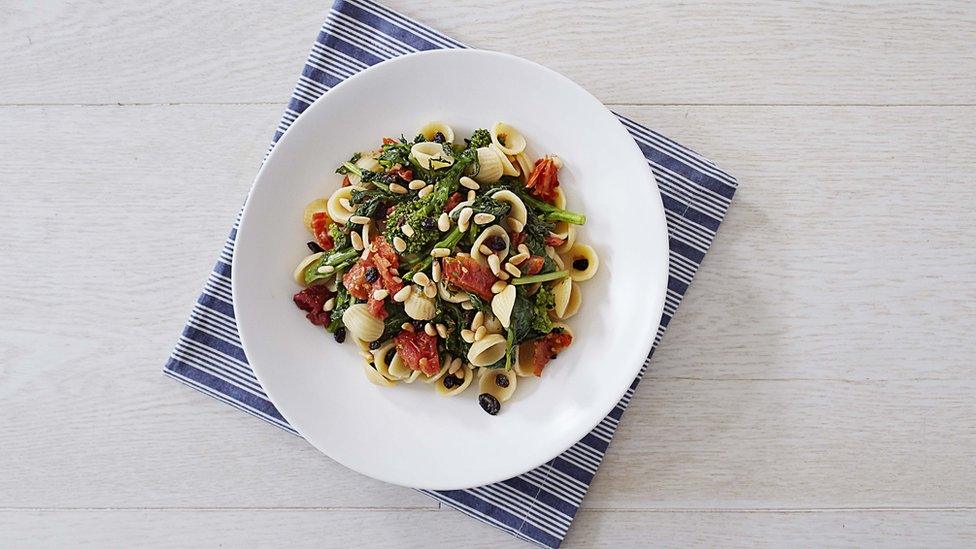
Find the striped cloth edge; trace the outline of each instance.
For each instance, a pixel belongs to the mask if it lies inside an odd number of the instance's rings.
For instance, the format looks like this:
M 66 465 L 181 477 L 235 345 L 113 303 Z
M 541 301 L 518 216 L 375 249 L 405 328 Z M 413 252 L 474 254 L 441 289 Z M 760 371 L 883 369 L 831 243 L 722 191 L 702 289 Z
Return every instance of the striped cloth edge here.
M 526 541 L 548 547 L 558 547 L 566 535 L 599 466 L 619 422 L 649 364 L 653 354 L 712 241 L 737 189 L 737 181 L 701 155 L 621 115 L 617 116 L 639 146 L 655 176 L 665 206 L 670 244 L 670 270 L 665 307 L 653 346 L 636 379 L 610 414 L 590 433 L 564 453 L 536 469 L 506 481 L 465 490 L 423 492 L 438 501 Z M 231 263 L 239 215 L 175 348 L 164 367 L 165 374 L 185 384 L 297 435 L 271 403 L 249 367 L 237 333 L 231 294 Z M 464 48 L 468 46 L 370 0 L 337 0 L 314 43 L 287 108 L 276 129 L 269 151 L 296 118 L 316 99 L 344 79 L 373 64 L 410 52 L 442 48 Z

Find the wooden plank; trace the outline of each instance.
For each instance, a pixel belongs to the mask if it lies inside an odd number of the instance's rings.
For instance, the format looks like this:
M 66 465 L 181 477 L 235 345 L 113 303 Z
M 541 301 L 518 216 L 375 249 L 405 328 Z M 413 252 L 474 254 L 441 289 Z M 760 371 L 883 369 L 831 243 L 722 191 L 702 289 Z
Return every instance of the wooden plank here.
M 143 547 L 283 546 L 294 547 L 333 547 L 364 546 L 380 548 L 421 547 L 439 548 L 464 547 L 526 547 L 523 543 L 499 531 L 464 518 L 453 511 L 230 510 L 209 509 L 163 510 L 0 510 L 0 544 L 21 547 L 136 545 Z M 972 510 L 840 510 L 825 511 L 671 512 L 581 511 L 563 547 L 611 547 L 632 546 L 640 532 L 641 546 L 662 547 L 691 546 L 750 547 L 856 547 L 873 546 L 896 547 L 959 547 L 976 543 L 976 513 Z
M 972 211 L 956 206 L 972 202 L 973 108 L 825 108 L 629 107 L 621 110 L 707 153 L 742 179 L 743 187 L 731 214 L 658 355 L 651 376 L 637 396 L 586 503 L 594 509 L 727 508 L 874 506 L 973 506 L 974 383 L 967 360 L 972 354 Z M 0 507 L 420 507 L 433 505 L 421 495 L 359 477 L 321 456 L 300 441 L 161 377 L 159 371 L 256 169 L 279 109 L 276 105 L 0 108 L 0 172 L 6 209 L 0 220 L 0 285 L 0 396 L 7 421 L 0 422 Z
M 604 101 L 613 103 L 778 104 L 976 104 L 976 7 L 969 1 L 852 4 L 835 0 L 786 4 L 774 1 L 710 2 L 605 2 L 584 4 L 568 0 L 473 2 L 442 2 L 432 9 L 425 0 L 390 0 L 388 4 L 471 45 L 513 53 L 545 64 L 580 83 Z M 290 0 L 269 5 L 262 3 L 239 4 L 155 2 L 104 7 L 70 2 L 26 2 L 4 7 L 0 21 L 0 55 L 5 69 L 0 77 L 0 103 L 69 103 L 284 102 L 329 4 Z

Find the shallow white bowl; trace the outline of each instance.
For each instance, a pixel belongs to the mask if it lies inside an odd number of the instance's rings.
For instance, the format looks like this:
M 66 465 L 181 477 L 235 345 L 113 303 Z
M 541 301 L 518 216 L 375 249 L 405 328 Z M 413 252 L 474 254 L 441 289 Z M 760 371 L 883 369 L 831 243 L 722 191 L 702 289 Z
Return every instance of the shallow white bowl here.
M 369 68 L 330 90 L 302 114 L 281 139 L 258 174 L 243 213 L 233 259 L 233 294 L 237 323 L 248 360 L 271 400 L 292 426 L 313 445 L 343 465 L 380 480 L 417 488 L 458 489 L 505 480 L 549 461 L 587 434 L 615 405 L 632 382 L 648 352 L 661 316 L 667 281 L 668 250 L 664 209 L 645 160 L 627 131 L 601 103 L 572 81 L 539 65 L 510 55 L 474 50 L 443 50 L 403 56 Z M 333 170 L 353 152 L 375 148 L 383 136 L 414 135 L 422 124 L 435 119 L 450 123 L 460 137 L 501 120 L 516 126 L 527 138 L 531 158 L 553 152 L 566 162 L 559 176 L 570 208 L 588 215 L 578 240 L 593 245 L 602 260 L 598 275 L 583 284 L 581 312 L 569 321 L 576 335 L 572 346 L 547 366 L 541 379 L 521 378 L 515 395 L 496 417 L 484 413 L 477 403 L 477 382 L 462 395 L 445 399 L 424 382 L 382 389 L 367 382 L 354 343 L 337 344 L 322 328 L 311 325 L 291 301 L 298 288 L 290 276 L 310 238 L 300 219 L 304 205 L 316 197 L 327 197 L 341 182 Z

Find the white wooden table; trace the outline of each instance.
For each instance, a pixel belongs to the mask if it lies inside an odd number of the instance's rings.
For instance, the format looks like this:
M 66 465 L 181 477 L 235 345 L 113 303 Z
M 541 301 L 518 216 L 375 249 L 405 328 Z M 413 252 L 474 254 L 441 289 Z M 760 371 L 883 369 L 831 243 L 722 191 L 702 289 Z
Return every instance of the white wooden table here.
M 976 6 L 967 1 L 847 5 L 843 2 L 609 3 L 576 7 L 570 2 L 390 0 L 389 5 L 470 43 L 535 59 L 571 77 L 616 109 L 706 154 L 741 181 L 735 203 L 628 413 L 566 542 L 566 547 L 634 545 L 973 545 L 976 541 L 976 53 Z M 228 1 L 112 3 L 8 0 L 0 1 L 0 545 L 330 546 L 520 546 L 519 542 L 412 492 L 351 473 L 290 435 L 171 381 L 159 372 L 253 177 L 328 4 L 299 0 L 241 3 Z

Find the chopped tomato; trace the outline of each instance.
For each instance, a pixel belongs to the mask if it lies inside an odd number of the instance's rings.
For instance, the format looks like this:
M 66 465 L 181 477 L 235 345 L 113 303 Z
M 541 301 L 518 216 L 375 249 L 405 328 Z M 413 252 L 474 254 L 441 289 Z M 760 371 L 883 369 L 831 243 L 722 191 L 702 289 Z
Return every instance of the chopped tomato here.
M 398 276 L 399 258 L 393 248 L 387 242 L 383 236 L 375 236 L 370 246 L 371 252 L 366 259 L 359 259 L 343 277 L 343 283 L 351 295 L 361 300 L 367 300 L 368 309 L 376 318 L 385 319 L 387 315 L 384 305 L 385 300 L 373 300 L 373 294 L 375 290 L 384 289 L 392 296 L 401 290 L 403 286 L 402 280 Z M 376 273 L 372 281 L 367 280 L 367 275 L 371 269 L 375 269 Z
M 545 236 L 544 241 L 546 245 L 550 246 L 557 247 L 565 243 L 565 239 L 559 237 L 552 234 L 548 234 L 550 235 Z
M 540 256 L 532 256 L 519 266 L 523 276 L 527 276 L 537 274 L 540 272 L 544 264 L 545 259 Z
M 342 182 L 341 186 L 344 187 L 350 186 L 351 185 L 351 181 L 349 180 L 348 175 L 345 175 L 342 181 Z
M 297 307 L 306 312 L 307 319 L 314 325 L 325 326 L 329 324 L 330 320 L 330 313 L 323 311 L 324 302 L 334 295 L 323 285 L 315 285 L 302 290 L 293 296 L 293 300 Z
M 413 173 L 411 168 L 405 168 L 399 164 L 395 164 L 389 171 L 389 173 L 393 174 L 402 179 L 409 182 L 413 179 Z
M 558 333 L 554 331 L 539 339 L 533 342 L 531 357 L 534 376 L 540 377 L 543 370 L 550 360 L 555 358 L 558 354 L 572 343 L 572 336 L 566 332 Z
M 397 140 L 392 138 L 384 137 L 382 141 L 383 145 L 397 143 Z
M 494 297 L 490 287 L 498 280 L 488 267 L 480 264 L 477 260 L 470 257 L 447 257 L 442 260 L 442 277 L 455 286 L 473 293 L 489 302 Z
M 554 203 L 556 196 L 556 188 L 559 184 L 555 162 L 553 158 L 548 155 L 537 160 L 525 186 L 529 189 L 532 195 L 548 203 Z
M 452 210 L 462 201 L 463 197 L 460 192 L 453 192 L 448 198 L 445 204 L 443 211 L 448 213 Z
M 394 339 L 396 346 L 397 353 L 406 364 L 413 370 L 418 370 L 429 376 L 436 374 L 440 369 L 440 364 L 437 347 L 437 336 L 431 336 L 420 330 L 414 331 L 402 330 Z
M 329 232 L 329 227 L 333 223 L 326 212 L 317 212 L 312 215 L 311 227 L 316 240 L 319 245 L 322 249 L 327 251 L 334 248 L 334 242 Z

